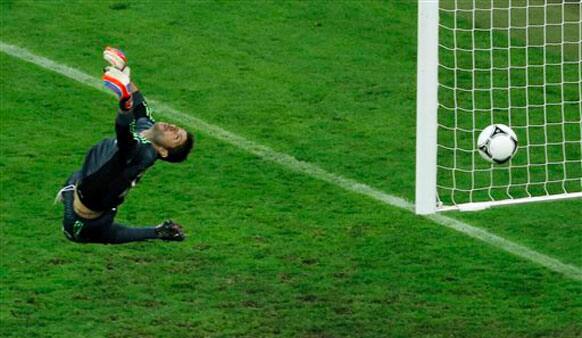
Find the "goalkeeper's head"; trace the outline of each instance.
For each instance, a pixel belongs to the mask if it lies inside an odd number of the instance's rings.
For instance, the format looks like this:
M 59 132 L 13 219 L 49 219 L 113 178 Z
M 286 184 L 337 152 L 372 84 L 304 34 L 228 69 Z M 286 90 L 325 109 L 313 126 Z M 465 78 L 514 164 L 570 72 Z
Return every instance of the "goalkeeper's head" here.
M 161 159 L 165 161 L 174 163 L 183 162 L 188 156 L 194 147 L 195 139 L 193 134 L 184 129 L 168 123 L 162 122 L 157 122 L 151 129 L 151 140 L 155 145 Z

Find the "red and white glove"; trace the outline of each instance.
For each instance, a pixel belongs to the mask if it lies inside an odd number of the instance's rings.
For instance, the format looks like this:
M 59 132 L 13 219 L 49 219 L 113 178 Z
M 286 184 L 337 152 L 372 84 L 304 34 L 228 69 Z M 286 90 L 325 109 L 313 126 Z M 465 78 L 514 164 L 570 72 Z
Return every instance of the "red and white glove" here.
M 109 89 L 114 92 L 117 96 L 120 102 L 120 106 L 122 110 L 130 110 L 132 106 L 132 102 L 131 98 L 132 94 L 131 87 L 131 81 L 129 76 L 122 71 L 114 67 L 110 66 L 105 68 L 103 79 L 105 87 Z
M 106 61 L 112 66 L 122 71 L 124 71 L 127 65 L 127 59 L 125 55 L 121 50 L 111 47 L 106 47 L 104 51 L 103 52 L 103 57 L 105 61 Z

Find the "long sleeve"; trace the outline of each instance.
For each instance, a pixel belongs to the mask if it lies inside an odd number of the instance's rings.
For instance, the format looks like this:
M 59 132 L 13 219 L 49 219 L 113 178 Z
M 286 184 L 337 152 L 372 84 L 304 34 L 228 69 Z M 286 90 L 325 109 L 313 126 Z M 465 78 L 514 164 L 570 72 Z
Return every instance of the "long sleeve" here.
M 131 129 L 131 125 L 133 121 L 133 116 L 132 112 L 127 112 L 119 111 L 118 115 L 117 115 L 115 127 L 116 131 L 117 146 L 118 146 L 120 155 L 125 158 L 128 156 L 135 147 L 137 143 L 135 138 Z
M 133 93 L 132 98 L 133 96 L 133 114 L 136 121 L 140 119 L 140 118 L 144 118 L 148 119 L 150 123 L 155 123 L 155 120 L 152 115 L 151 110 L 148 105 L 145 99 L 139 90 Z

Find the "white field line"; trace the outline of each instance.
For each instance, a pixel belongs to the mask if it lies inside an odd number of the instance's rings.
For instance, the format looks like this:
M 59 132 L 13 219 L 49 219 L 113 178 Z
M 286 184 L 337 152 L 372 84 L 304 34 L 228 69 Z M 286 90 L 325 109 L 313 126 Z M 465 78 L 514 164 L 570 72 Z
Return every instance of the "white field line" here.
M 276 163 L 292 171 L 304 174 L 340 187 L 350 192 L 363 195 L 388 205 L 414 212 L 414 205 L 402 198 L 388 194 L 365 184 L 329 172 L 313 164 L 297 160 L 293 156 L 275 151 L 268 147 L 252 141 L 197 118 L 179 111 L 162 102 L 148 99 L 162 114 L 172 118 L 211 136 L 262 158 Z M 425 216 L 424 217 L 436 223 L 503 250 L 517 256 L 530 261 L 566 276 L 577 281 L 582 281 L 582 269 L 576 266 L 563 263 L 558 260 L 496 235 L 488 231 L 440 214 Z M 0 50 L 5 53 L 14 57 L 34 64 L 57 73 L 103 92 L 113 95 L 110 91 L 104 88 L 101 80 L 80 71 L 32 53 L 25 49 L 5 43 L 0 41 Z

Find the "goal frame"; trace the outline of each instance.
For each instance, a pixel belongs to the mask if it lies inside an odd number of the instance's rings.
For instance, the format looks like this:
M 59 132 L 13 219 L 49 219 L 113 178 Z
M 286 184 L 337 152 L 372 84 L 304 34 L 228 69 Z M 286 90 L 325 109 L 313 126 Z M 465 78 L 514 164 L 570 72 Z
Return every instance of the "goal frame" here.
M 437 132 L 438 94 L 438 62 L 439 0 L 419 0 L 418 9 L 417 91 L 416 101 L 417 117 L 416 140 L 416 187 L 415 210 L 417 214 L 431 214 L 437 211 Z
M 438 88 L 439 52 L 439 0 L 419 0 L 418 5 L 417 67 L 416 138 L 416 173 L 415 196 L 415 212 L 420 215 L 432 214 L 439 211 L 459 210 L 464 211 L 474 211 L 496 206 L 574 198 L 582 198 L 582 192 L 578 192 L 520 198 L 511 198 L 503 200 L 466 203 L 449 206 L 438 205 L 437 185 L 438 121 Z

